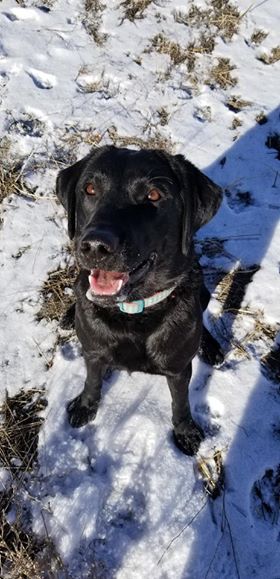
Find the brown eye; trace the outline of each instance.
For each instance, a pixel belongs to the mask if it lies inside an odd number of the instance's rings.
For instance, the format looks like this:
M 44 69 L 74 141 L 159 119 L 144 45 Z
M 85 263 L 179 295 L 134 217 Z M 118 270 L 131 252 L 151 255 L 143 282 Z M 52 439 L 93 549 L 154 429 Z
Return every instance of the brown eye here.
M 92 183 L 87 183 L 89 184 L 86 184 L 85 188 L 85 192 L 89 195 L 95 195 L 95 191 L 94 187 Z
M 148 195 L 148 199 L 154 202 L 156 202 L 160 200 L 161 199 L 161 195 L 160 191 L 156 188 L 154 188 L 150 190 Z

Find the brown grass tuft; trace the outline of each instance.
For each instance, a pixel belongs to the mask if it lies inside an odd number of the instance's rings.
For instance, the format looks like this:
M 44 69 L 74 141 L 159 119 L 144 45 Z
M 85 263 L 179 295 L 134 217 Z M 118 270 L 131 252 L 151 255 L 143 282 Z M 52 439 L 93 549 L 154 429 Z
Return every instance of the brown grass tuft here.
M 45 281 L 41 290 L 42 305 L 40 310 L 37 314 L 37 320 L 46 319 L 49 321 L 55 320 L 59 320 L 67 310 L 75 301 L 71 290 L 78 273 L 77 265 L 70 265 L 64 269 L 60 268 L 48 274 L 48 279 Z
M 280 60 L 280 45 L 276 47 L 275 47 L 271 50 L 270 54 L 264 53 L 263 53 L 257 58 L 260 60 L 264 63 L 268 65 L 273 64 Z
M 267 355 L 263 356 L 261 360 L 261 364 L 262 370 L 265 376 L 270 380 L 276 383 L 280 384 L 280 346 L 278 345 L 277 347 L 272 349 Z
M 94 42 L 99 46 L 103 46 L 107 39 L 108 35 L 101 32 L 100 27 L 102 19 L 102 12 L 106 6 L 99 1 L 101 0 L 85 0 L 85 15 L 82 22 L 89 35 L 93 38 Z
M 227 98 L 226 103 L 227 108 L 233 112 L 237 113 L 238 112 L 251 105 L 251 101 L 250 101 L 243 99 L 238 95 L 231 95 L 231 96 Z
M 162 150 L 166 150 L 172 153 L 173 149 L 173 145 L 170 139 L 168 139 L 157 132 L 153 135 L 147 138 L 147 139 L 136 136 L 122 136 L 118 134 L 116 127 L 113 126 L 108 129 L 108 135 L 114 145 L 123 147 L 127 147 L 132 146 L 146 149 L 153 148 Z
M 24 187 L 21 170 L 17 165 L 9 167 L 1 166 L 0 169 L 0 203 L 8 196 L 14 193 L 19 193 L 17 194 L 23 193 Z
M 121 2 L 120 6 L 124 8 L 124 13 L 123 20 L 126 19 L 130 20 L 133 23 L 135 19 L 141 19 L 143 18 L 143 14 L 145 10 L 153 1 L 154 0 L 123 0 L 125 1 Z
M 245 294 L 246 287 L 252 280 L 255 273 L 259 270 L 260 266 L 258 265 L 254 265 L 244 269 L 240 267 L 224 276 L 217 289 L 217 299 L 223 303 L 223 312 L 229 312 L 238 313 Z
M 268 33 L 260 29 L 256 29 L 252 34 L 250 40 L 251 44 L 256 45 L 254 46 L 259 46 L 268 35 Z
M 215 44 L 214 38 L 208 34 L 201 34 L 200 38 L 197 40 L 188 44 L 184 49 L 177 43 L 169 39 L 161 33 L 153 38 L 151 42 L 154 50 L 159 53 L 168 55 L 170 57 L 172 64 L 177 65 L 184 63 L 187 65 L 188 72 L 193 72 L 194 70 L 197 56 L 201 54 L 209 54 L 213 52 Z
M 187 26 L 195 27 L 200 29 L 204 26 L 208 31 L 211 26 L 215 27 L 215 35 L 219 36 L 226 41 L 230 41 L 233 35 L 238 32 L 240 21 L 242 17 L 237 7 L 230 2 L 230 0 L 211 0 L 209 8 L 203 9 L 193 4 L 188 12 L 186 13 L 179 11 L 174 11 L 174 17 L 177 22 L 184 24 Z
M 237 83 L 237 78 L 231 76 L 231 71 L 236 68 L 235 65 L 231 64 L 230 60 L 227 58 L 218 57 L 218 62 L 210 71 L 209 76 L 206 82 L 210 87 L 214 88 L 219 87 L 223 89 L 227 89 L 227 88 L 235 86 Z

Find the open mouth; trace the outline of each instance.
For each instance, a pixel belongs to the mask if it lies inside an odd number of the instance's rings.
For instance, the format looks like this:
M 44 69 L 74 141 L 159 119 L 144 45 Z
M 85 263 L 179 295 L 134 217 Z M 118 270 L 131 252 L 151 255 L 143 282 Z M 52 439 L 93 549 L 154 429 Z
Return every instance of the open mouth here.
M 120 294 L 126 285 L 131 284 L 136 282 L 146 275 L 151 267 L 156 257 L 154 252 L 149 258 L 130 272 L 109 271 L 100 269 L 95 269 L 91 270 L 89 277 L 90 290 L 93 295 L 100 296 L 116 296 Z

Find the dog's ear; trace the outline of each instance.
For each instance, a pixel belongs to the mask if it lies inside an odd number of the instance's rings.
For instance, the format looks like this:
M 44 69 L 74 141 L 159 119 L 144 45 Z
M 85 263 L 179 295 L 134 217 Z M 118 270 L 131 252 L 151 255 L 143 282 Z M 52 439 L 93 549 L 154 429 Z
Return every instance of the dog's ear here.
M 217 211 L 222 201 L 222 192 L 221 188 L 205 175 L 191 163 L 185 159 L 183 155 L 176 155 L 174 156 L 169 156 L 170 163 L 179 183 L 180 191 L 180 195 L 183 205 L 182 243 L 182 252 L 186 255 L 194 233 L 201 227 L 210 221 Z
M 71 240 L 75 234 L 76 212 L 76 186 L 82 170 L 85 165 L 89 155 L 69 167 L 60 171 L 56 181 L 56 193 L 60 201 L 66 210 L 68 217 L 68 233 Z

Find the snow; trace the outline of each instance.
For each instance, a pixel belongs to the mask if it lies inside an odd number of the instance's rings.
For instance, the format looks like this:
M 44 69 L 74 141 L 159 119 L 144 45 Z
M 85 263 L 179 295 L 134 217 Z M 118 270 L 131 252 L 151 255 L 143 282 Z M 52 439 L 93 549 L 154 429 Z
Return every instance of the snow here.
M 162 33 L 185 47 L 198 32 L 174 21 L 173 10 L 187 11 L 192 3 L 167 0 L 150 3 L 141 19 L 131 22 L 123 18 L 121 2 L 106 2 L 100 17 L 100 33 L 108 35 L 103 45 L 96 44 L 83 25 L 83 2 L 58 0 L 47 10 L 39 3 L 26 1 L 22 7 L 11 0 L 2 0 L 0 15 L 0 135 L 12 140 L 11 157 L 23 160 L 27 183 L 36 190 L 34 198 L 11 193 L 3 202 L 0 235 L 1 354 L 2 364 L 1 396 L 16 394 L 20 388 L 45 388 L 48 402 L 40 432 L 38 472 L 32 478 L 29 489 L 33 531 L 40 536 L 51 536 L 72 578 L 100 577 L 124 579 L 141 579 L 148 574 L 155 579 L 208 579 L 235 578 L 280 579 L 279 525 L 259 516 L 254 506 L 254 483 L 279 464 L 279 439 L 273 433 L 274 424 L 279 426 L 279 389 L 260 372 L 260 358 L 269 352 L 273 342 L 262 340 L 245 345 L 246 356 L 240 356 L 225 337 L 233 332 L 234 344 L 240 342 L 255 328 L 253 318 L 246 314 L 235 317 L 223 313 L 214 282 L 208 282 L 214 292 L 206 319 L 227 350 L 225 364 L 218 370 L 194 360 L 190 399 L 194 416 L 208 433 L 200 449 L 200 457 L 212 457 L 215 449 L 221 449 L 225 466 L 225 492 L 214 502 L 206 496 L 195 467 L 197 459 L 184 456 L 174 447 L 171 435 L 170 395 L 164 378 L 146 375 L 119 373 L 106 380 L 96 421 L 76 431 L 67 422 L 65 404 L 82 390 L 85 372 L 79 347 L 73 339 L 68 348 L 57 348 L 51 368 L 46 371 L 46 360 L 51 359 L 56 342 L 58 324 L 35 319 L 40 307 L 40 289 L 48 273 L 67 262 L 66 219 L 53 194 L 57 170 L 88 152 L 90 145 L 77 139 L 77 147 L 67 144 L 67 137 L 97 135 L 102 143 L 111 143 L 110 134 L 146 139 L 159 131 L 176 153 L 182 153 L 226 190 L 223 205 L 213 221 L 198 233 L 198 240 L 214 237 L 224 240 L 224 254 L 200 257 L 206 273 L 219 269 L 228 272 L 240 267 L 261 266 L 247 286 L 241 309 L 261 314 L 264 322 L 279 330 L 280 309 L 279 242 L 279 161 L 274 150 L 265 146 L 268 135 L 280 132 L 279 103 L 280 82 L 279 61 L 268 66 L 257 58 L 265 51 L 269 53 L 279 40 L 280 0 L 252 3 L 242 0 L 238 4 L 242 17 L 239 31 L 228 44 L 218 37 L 213 55 L 201 55 L 199 62 L 200 78 L 197 88 L 190 83 L 185 64 L 170 67 L 170 56 L 148 50 L 155 35 Z M 229 58 L 237 67 L 231 73 L 239 79 L 236 87 L 212 90 L 202 82 L 218 57 Z M 236 115 L 224 105 L 229 95 L 238 95 L 252 103 Z M 256 27 L 270 33 L 258 48 L 248 41 Z M 157 111 L 164 106 L 170 115 L 167 125 L 160 126 Z M 252 204 L 241 203 L 239 193 L 250 192 Z M 268 117 L 265 125 L 256 124 L 256 115 L 262 112 Z M 243 124 L 233 131 L 230 126 L 237 115 Z M 10 484 L 7 475 L 1 471 L 1 485 Z

